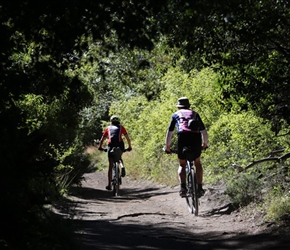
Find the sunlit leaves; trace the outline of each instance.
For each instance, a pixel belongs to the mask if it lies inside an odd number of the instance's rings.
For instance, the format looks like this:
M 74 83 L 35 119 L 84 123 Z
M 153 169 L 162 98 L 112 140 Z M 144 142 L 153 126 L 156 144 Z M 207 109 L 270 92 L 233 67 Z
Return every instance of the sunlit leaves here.
M 27 119 L 26 122 L 26 126 L 28 127 L 29 133 L 30 133 L 38 129 L 46 123 L 46 117 L 49 107 L 49 105 L 45 104 L 43 96 L 39 95 L 31 94 L 26 94 L 28 95 L 23 95 L 21 99 L 16 103 L 19 108 L 21 108 L 26 114 Z

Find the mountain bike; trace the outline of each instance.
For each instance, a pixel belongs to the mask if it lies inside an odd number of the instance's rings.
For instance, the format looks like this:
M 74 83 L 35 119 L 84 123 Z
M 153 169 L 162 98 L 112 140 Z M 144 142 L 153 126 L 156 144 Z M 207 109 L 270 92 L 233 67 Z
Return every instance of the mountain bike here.
M 113 158 L 112 178 L 113 194 L 115 196 L 119 196 L 120 194 L 120 186 L 122 183 L 121 168 L 123 164 L 121 157 L 124 151 L 125 152 L 130 150 L 128 149 L 126 149 L 122 151 L 121 148 L 117 147 L 113 147 L 109 153 L 111 155 L 109 156 Z M 101 149 L 105 152 L 107 152 L 107 148 L 105 148 Z
M 196 170 L 194 164 L 194 160 L 192 157 L 192 149 L 188 147 L 183 147 L 183 152 L 186 156 L 186 168 L 185 166 L 186 174 L 186 186 L 187 192 L 185 196 L 186 204 L 189 212 L 195 215 L 196 216 L 198 216 L 199 208 L 198 187 L 196 174 Z M 177 150 L 171 149 L 171 152 L 177 154 Z

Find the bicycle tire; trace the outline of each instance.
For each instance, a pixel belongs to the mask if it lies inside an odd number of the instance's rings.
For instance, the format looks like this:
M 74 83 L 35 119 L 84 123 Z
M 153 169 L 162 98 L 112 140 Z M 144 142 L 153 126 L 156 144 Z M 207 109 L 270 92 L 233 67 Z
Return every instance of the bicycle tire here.
M 114 163 L 114 169 L 113 174 L 114 172 L 113 181 L 113 193 L 115 196 L 119 196 L 120 194 L 120 174 L 119 163 L 115 162 L 117 163 Z
M 189 212 L 195 215 L 196 216 L 198 216 L 198 207 L 199 207 L 197 191 L 197 182 L 195 173 L 194 169 L 190 169 L 190 171 L 187 175 L 187 187 L 188 191 L 186 197 L 186 201 Z
M 185 199 L 186 197 L 186 201 L 187 207 L 189 212 L 191 213 L 195 212 L 194 211 L 193 203 L 194 204 L 192 201 L 193 189 L 192 183 L 193 185 L 193 179 L 191 173 L 188 173 L 187 176 L 187 193 Z
M 193 189 L 193 195 L 194 193 L 192 200 L 192 201 L 194 205 L 194 215 L 197 216 L 198 216 L 199 210 L 199 204 L 198 191 L 198 187 L 196 174 L 194 169 L 191 169 L 192 174 L 193 178 L 193 184 L 194 182 Z

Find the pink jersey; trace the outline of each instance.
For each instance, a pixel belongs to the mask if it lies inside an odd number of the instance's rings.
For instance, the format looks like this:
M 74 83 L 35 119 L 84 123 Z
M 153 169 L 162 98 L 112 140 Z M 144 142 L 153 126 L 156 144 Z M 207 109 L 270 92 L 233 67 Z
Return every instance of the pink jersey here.
M 169 131 L 173 131 L 175 126 L 176 126 L 177 130 L 177 133 L 190 132 L 188 133 L 196 132 L 200 132 L 200 131 L 205 129 L 205 127 L 198 113 L 193 110 L 189 109 L 181 109 L 177 111 L 172 115 L 172 116 L 169 127 Z M 198 124 L 199 124 L 198 128 L 194 131 L 188 127 L 188 121 L 193 118 L 194 117 L 197 122 L 198 120 Z

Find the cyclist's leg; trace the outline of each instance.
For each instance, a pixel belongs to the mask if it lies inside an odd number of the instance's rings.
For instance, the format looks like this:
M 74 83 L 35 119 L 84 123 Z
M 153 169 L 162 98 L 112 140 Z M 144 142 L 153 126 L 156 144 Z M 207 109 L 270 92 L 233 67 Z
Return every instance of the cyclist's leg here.
M 122 161 L 122 157 L 120 161 L 121 172 L 121 176 L 124 177 L 125 177 L 126 173 L 123 160 Z M 124 142 L 122 140 L 120 143 L 119 141 L 119 146 L 122 151 L 123 152 L 125 148 Z
M 196 169 L 196 175 L 198 184 L 202 184 L 203 182 L 203 170 L 202 165 L 200 159 L 200 157 L 199 157 L 194 160 L 194 161 Z
M 184 159 L 179 159 L 178 177 L 179 177 L 180 184 L 185 183 L 186 183 L 186 173 L 185 169 L 186 165 L 186 160 Z
M 183 147 L 186 146 L 186 138 L 187 138 L 185 134 L 179 134 L 178 137 L 178 143 L 177 141 L 178 147 L 178 159 L 179 161 L 178 176 L 180 184 L 180 195 L 183 196 L 186 194 L 186 169 L 185 171 L 186 165 L 186 157 L 183 153 Z
M 194 162 L 196 170 L 196 177 L 197 179 L 199 196 L 202 196 L 204 193 L 204 191 L 202 187 L 203 179 L 203 170 L 200 157 L 201 155 L 201 141 L 202 143 L 201 135 L 199 134 L 193 134 L 194 137 L 192 141 L 192 145 L 191 145 L 193 149 L 194 159 L 195 159 Z
M 108 185 L 111 185 L 112 179 L 112 175 L 113 163 L 113 159 L 111 158 L 109 158 L 109 162 L 108 177 Z
M 202 179 L 203 173 L 202 166 L 200 161 L 201 151 L 201 142 L 202 142 L 201 138 L 201 134 L 197 133 L 193 133 L 191 136 L 191 142 L 190 146 L 192 149 L 192 159 L 194 159 L 194 163 L 196 168 L 196 172 L 197 178 L 198 183 L 202 184 Z
M 195 159 L 196 173 L 197 182 L 198 186 L 198 193 L 199 197 L 203 196 L 205 192 L 202 186 L 203 182 L 203 170 L 202 165 L 200 159 L 200 157 L 199 157 Z
M 108 146 L 107 150 L 108 154 L 108 160 L 109 164 L 108 171 L 108 185 L 106 187 L 107 190 L 111 190 L 112 176 L 113 160 L 110 156 L 110 152 L 112 148 L 111 146 Z
M 180 189 L 179 193 L 181 197 L 185 197 L 187 192 L 186 181 L 186 160 L 182 159 L 179 159 L 178 177 L 179 179 L 180 185 Z

